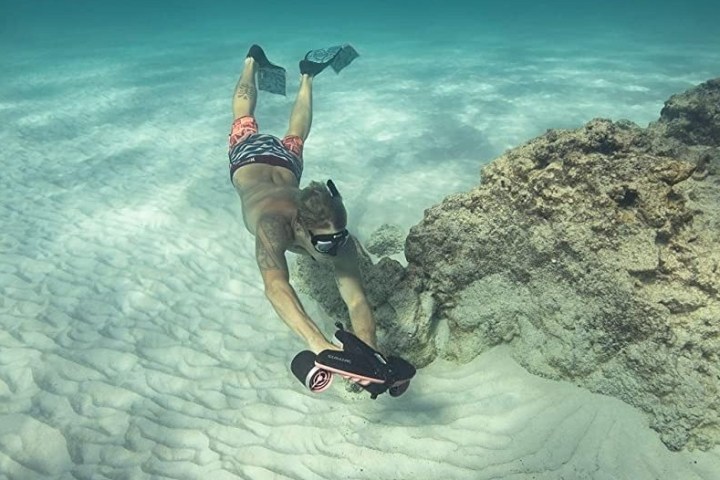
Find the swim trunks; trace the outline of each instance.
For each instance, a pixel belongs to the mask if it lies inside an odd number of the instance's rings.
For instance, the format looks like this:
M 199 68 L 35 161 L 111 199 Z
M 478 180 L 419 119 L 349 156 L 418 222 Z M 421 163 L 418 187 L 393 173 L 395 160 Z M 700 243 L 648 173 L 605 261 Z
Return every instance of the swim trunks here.
M 253 116 L 244 116 L 236 119 L 233 123 L 229 139 L 230 178 L 232 182 L 232 177 L 235 171 L 243 166 L 258 163 L 283 167 L 291 170 L 299 182 L 303 171 L 303 140 L 300 136 L 288 135 L 281 140 L 273 135 L 258 133 L 258 126 Z

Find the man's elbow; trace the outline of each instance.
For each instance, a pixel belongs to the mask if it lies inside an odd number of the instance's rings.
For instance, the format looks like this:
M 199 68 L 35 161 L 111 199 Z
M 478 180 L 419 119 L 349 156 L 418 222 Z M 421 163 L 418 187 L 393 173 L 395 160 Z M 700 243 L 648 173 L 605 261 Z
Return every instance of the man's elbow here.
M 264 294 L 266 298 L 272 302 L 275 297 L 276 299 L 278 295 L 278 291 L 277 287 L 272 286 L 268 286 L 266 285 L 264 290 Z
M 350 312 L 362 310 L 370 308 L 369 304 L 365 295 L 355 295 L 351 298 L 348 298 L 346 302 L 347 307 Z
M 264 292 L 266 298 L 272 302 L 287 293 L 288 286 L 285 282 L 275 281 L 265 283 Z

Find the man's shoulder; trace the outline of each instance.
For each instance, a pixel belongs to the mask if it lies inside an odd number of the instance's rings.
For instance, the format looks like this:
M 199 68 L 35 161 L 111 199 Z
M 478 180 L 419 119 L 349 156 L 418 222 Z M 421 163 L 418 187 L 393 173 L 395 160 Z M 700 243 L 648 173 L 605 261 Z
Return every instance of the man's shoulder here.
M 256 230 L 268 232 L 272 232 L 277 235 L 287 236 L 288 238 L 292 238 L 292 218 L 280 212 L 271 210 L 270 211 L 262 212 L 258 215 L 258 219 L 256 223 Z
M 261 219 L 267 219 L 264 221 L 285 222 L 291 225 L 293 217 L 296 215 L 297 207 L 293 195 L 274 194 L 271 192 L 258 194 L 243 203 L 243 207 L 244 215 L 251 220 L 254 225 L 258 225 Z

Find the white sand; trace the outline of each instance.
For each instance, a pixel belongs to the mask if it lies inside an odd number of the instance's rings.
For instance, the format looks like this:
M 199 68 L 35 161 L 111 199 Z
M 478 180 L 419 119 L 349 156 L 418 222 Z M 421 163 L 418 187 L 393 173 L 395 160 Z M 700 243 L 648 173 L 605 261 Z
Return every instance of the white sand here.
M 341 382 L 319 396 L 305 391 L 289 372 L 289 360 L 303 347 L 275 315 L 264 298 L 250 238 L 239 220 L 239 203 L 227 177 L 224 144 L 229 123 L 228 103 L 237 70 L 200 50 L 208 75 L 177 76 L 177 65 L 157 51 L 149 58 L 67 57 L 34 69 L 21 69 L 3 81 L 0 140 L 2 149 L 0 259 L 0 479 L 124 479 L 147 478 L 200 479 L 720 479 L 720 452 L 670 453 L 640 412 L 617 400 L 528 375 L 500 347 L 461 367 L 439 361 L 420 371 L 407 394 L 397 399 L 384 396 L 376 401 L 346 392 Z M 661 71 L 639 72 L 626 65 L 586 93 L 586 81 L 600 74 L 579 60 L 562 68 L 551 57 L 524 71 L 548 80 L 551 94 L 536 93 L 533 81 L 514 87 L 523 74 L 502 63 L 488 67 L 480 58 L 467 74 L 446 67 L 432 81 L 448 87 L 428 99 L 420 78 L 437 57 L 415 58 L 402 79 L 385 64 L 359 61 L 338 78 L 319 78 L 315 127 L 307 147 L 305 180 L 333 176 L 348 202 L 352 228 L 362 237 L 389 220 L 406 228 L 420 220 L 423 209 L 448 194 L 476 184 L 480 162 L 562 120 L 571 125 L 609 111 L 643 122 L 656 116 L 665 95 L 648 95 L 658 84 L 675 87 L 704 79 L 669 77 Z M 282 133 L 291 100 L 261 96 L 260 124 L 274 133 Z M 308 301 L 307 308 L 329 333 L 331 323 Z M 168 76 L 147 79 L 149 65 Z M 452 152 L 452 161 L 437 163 L 444 151 Z M 372 82 L 361 82 L 362 71 L 371 73 Z M 613 104 L 619 90 L 630 95 Z

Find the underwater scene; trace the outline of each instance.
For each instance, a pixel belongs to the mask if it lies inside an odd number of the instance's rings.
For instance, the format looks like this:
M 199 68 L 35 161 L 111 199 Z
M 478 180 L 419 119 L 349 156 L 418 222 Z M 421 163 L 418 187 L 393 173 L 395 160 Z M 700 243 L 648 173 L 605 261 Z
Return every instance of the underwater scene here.
M 561 479 L 720 480 L 720 34 L 720 3 L 707 1 L 389 2 L 242 2 L 31 0 L 0 5 L 0 479 L 209 479 L 556 480 Z

